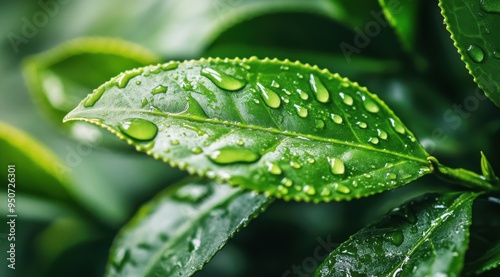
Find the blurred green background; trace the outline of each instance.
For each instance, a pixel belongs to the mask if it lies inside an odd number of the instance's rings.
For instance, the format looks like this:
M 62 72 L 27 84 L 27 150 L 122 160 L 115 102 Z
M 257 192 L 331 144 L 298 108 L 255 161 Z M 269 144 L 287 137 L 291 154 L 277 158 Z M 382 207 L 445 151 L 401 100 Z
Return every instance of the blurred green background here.
M 102 131 L 93 129 L 90 140 L 75 140 L 59 122 L 53 119 L 29 91 L 23 76 L 23 61 L 26 57 L 46 51 L 66 41 L 82 37 L 95 36 L 119 38 L 141 45 L 161 57 L 161 61 L 192 59 L 203 57 L 246 57 L 253 56 L 297 60 L 327 68 L 363 85 L 384 100 L 416 135 L 429 152 L 449 166 L 479 170 L 479 151 L 484 151 L 495 169 L 499 166 L 500 117 L 498 109 L 488 100 L 480 100 L 478 108 L 461 117 L 460 124 L 450 124 L 443 115 L 477 91 L 443 25 L 437 2 L 427 0 L 414 6 L 414 49 L 404 49 L 392 28 L 381 26 L 379 32 L 369 39 L 369 43 L 347 59 L 339 46 L 344 42 L 353 45 L 357 35 L 356 28 L 363 30 L 380 10 L 377 1 L 314 0 L 253 0 L 117 1 L 78 0 L 18 1 L 0 0 L 0 120 L 25 132 L 52 151 L 66 169 L 64 176 L 77 197 L 69 200 L 43 193 L 37 194 L 27 187 L 50 187 L 53 181 L 30 176 L 34 166 L 1 145 L 1 215 L 6 214 L 6 164 L 16 164 L 17 183 L 16 194 L 17 221 L 16 230 L 16 271 L 6 267 L 7 225 L 0 222 L 0 276 L 101 276 L 107 261 L 108 250 L 116 233 L 141 205 L 162 189 L 187 175 L 140 153 Z M 229 243 L 197 276 L 280 276 L 295 265 L 302 265 L 305 258 L 310 257 L 321 239 L 340 243 L 364 225 L 413 196 L 429 191 L 448 190 L 449 186 L 430 176 L 397 190 L 346 203 L 313 204 L 276 201 L 269 209 L 233 238 Z M 75 65 L 71 69 L 75 75 L 92 76 L 92 69 Z M 55 163 L 41 156 L 39 163 Z

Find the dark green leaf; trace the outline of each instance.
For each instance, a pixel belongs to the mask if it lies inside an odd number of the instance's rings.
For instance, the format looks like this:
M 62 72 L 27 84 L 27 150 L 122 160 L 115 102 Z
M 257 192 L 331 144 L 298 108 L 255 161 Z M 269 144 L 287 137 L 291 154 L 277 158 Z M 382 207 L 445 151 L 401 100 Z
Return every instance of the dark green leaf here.
M 498 106 L 500 106 L 500 76 L 498 73 L 500 66 L 500 32 L 496 32 L 500 18 L 500 6 L 497 1 L 487 0 L 474 1 L 454 0 L 440 0 L 440 6 L 448 30 L 454 43 L 474 80 L 490 99 Z
M 410 52 L 413 50 L 416 33 L 416 28 L 418 25 L 416 21 L 417 18 L 418 8 L 420 1 L 412 0 L 404 0 L 400 1 L 388 0 L 378 0 L 388 21 L 390 25 L 394 28 L 402 43 L 405 49 Z
M 480 274 L 487 271 L 497 267 L 500 265 L 500 242 L 495 243 L 490 249 L 489 248 L 485 254 L 479 258 L 471 263 L 467 269 L 468 272 L 476 274 Z
M 58 126 L 66 114 L 96 87 L 125 70 L 160 62 L 159 58 L 147 50 L 138 45 L 116 39 L 106 38 L 81 38 L 64 43 L 44 53 L 33 56 L 26 60 L 24 68 L 25 76 L 28 86 L 37 102 L 45 112 L 47 112 Z M 78 128 L 83 128 L 80 126 L 76 127 L 71 124 L 72 130 L 70 130 L 73 134 L 82 133 Z M 79 139 L 85 138 L 79 135 Z
M 500 180 L 499 179 L 494 172 L 494 171 L 491 165 L 486 157 L 482 151 L 481 154 L 481 167 L 482 173 L 485 178 L 492 183 L 500 184 Z
M 212 59 L 180 63 L 176 62 L 125 72 L 97 89 L 66 117 L 66 121 L 82 120 L 104 126 L 139 150 L 187 171 L 286 199 L 322 201 L 342 200 L 365 196 L 399 187 L 430 172 L 427 154 L 411 133 L 380 99 L 359 85 L 328 71 L 295 62 L 251 59 L 231 60 Z
M 467 248 L 471 221 L 471 213 L 473 200 L 477 197 L 477 193 L 468 192 L 464 193 L 432 194 L 410 202 L 392 210 L 388 215 L 358 232 L 332 252 L 319 267 L 315 276 L 439 276 L 443 274 L 449 276 L 458 276 L 462 269 L 465 252 Z
M 142 207 L 133 219 L 125 226 L 116 239 L 112 248 L 106 276 L 189 276 L 202 268 L 242 226 L 246 226 L 251 219 L 257 216 L 272 200 L 268 197 L 206 180 L 196 179 L 191 179 L 166 190 L 149 203 Z

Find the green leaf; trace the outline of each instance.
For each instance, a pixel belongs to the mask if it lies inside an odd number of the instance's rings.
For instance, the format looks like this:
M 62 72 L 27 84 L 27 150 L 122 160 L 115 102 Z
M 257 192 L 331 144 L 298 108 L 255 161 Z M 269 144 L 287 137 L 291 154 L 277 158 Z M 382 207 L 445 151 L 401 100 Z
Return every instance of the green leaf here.
M 179 63 L 175 62 L 128 71 L 116 77 L 97 89 L 66 117 L 66 121 L 83 120 L 103 126 L 138 149 L 189 172 L 286 199 L 313 201 L 345 200 L 369 195 L 399 187 L 430 172 L 427 154 L 411 133 L 380 99 L 359 85 L 328 71 L 295 62 L 251 58 L 230 60 L 212 59 Z
M 418 8 L 420 1 L 410 0 L 395 1 L 391 0 L 379 0 L 379 3 L 382 8 L 385 15 L 389 23 L 395 30 L 397 34 L 400 39 L 402 44 L 406 51 L 413 52 L 416 33 L 416 27 L 418 26 L 416 22 L 418 12 Z
M 447 29 L 451 34 L 452 40 L 467 68 L 480 88 L 483 89 L 487 97 L 491 99 L 493 103 L 500 107 L 500 76 L 498 73 L 500 66 L 500 33 L 495 31 L 500 20 L 500 6 L 497 1 L 487 0 L 474 1 L 452 0 L 440 0 L 441 13 L 444 17 Z
M 58 126 L 66 114 L 96 87 L 125 70 L 160 62 L 160 59 L 149 51 L 138 45 L 118 39 L 90 37 L 92 38 L 81 38 L 64 43 L 44 53 L 29 57 L 24 64 L 24 73 L 27 84 L 37 103 L 41 106 L 42 110 L 49 114 Z M 81 126 L 76 127 L 70 124 L 73 133 L 81 132 Z M 78 136 L 81 140 L 83 136 Z
M 500 265 L 500 242 L 496 242 L 491 248 L 486 251 L 483 256 L 480 257 L 476 260 L 470 263 L 466 269 L 467 272 L 475 274 L 480 274 L 487 271 L 495 268 Z
M 480 194 L 469 192 L 464 193 L 432 194 L 407 203 L 392 210 L 388 215 L 358 232 L 332 252 L 318 268 L 314 276 L 362 276 L 366 275 L 375 276 L 436 276 L 443 274 L 450 276 L 458 276 L 463 266 L 464 255 L 467 249 L 472 206 L 473 200 Z
M 494 171 L 491 165 L 486 157 L 482 151 L 481 152 L 481 168 L 483 176 L 489 181 L 494 184 L 500 184 L 500 180 L 499 179 L 494 172 Z
M 17 192 L 29 194 L 36 196 L 67 201 L 71 198 L 70 196 L 73 189 L 70 184 L 66 175 L 69 169 L 48 149 L 43 146 L 27 134 L 7 124 L 0 122 L 0 147 L 1 151 L 0 160 L 0 165 L 3 170 L 0 171 L 1 178 L 15 184 L 15 187 L 9 187 Z M 13 165 L 13 175 L 9 176 L 8 167 Z
M 204 266 L 242 226 L 246 226 L 251 219 L 255 217 L 271 203 L 272 199 L 261 195 L 209 181 L 205 179 L 191 179 L 166 190 L 140 209 L 133 219 L 124 227 L 115 240 L 112 248 L 108 265 L 105 276 L 190 276 Z

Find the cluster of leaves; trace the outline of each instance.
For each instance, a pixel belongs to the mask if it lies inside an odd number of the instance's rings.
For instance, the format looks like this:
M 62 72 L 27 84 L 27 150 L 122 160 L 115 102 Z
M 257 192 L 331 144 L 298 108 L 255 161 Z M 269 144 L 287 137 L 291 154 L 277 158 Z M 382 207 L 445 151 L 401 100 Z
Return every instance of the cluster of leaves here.
M 451 38 L 442 30 L 436 31 L 437 45 L 417 41 L 438 27 L 441 16 L 420 25 L 425 13 L 436 13 L 437 5 L 408 0 L 375 2 L 362 7 L 353 1 L 331 0 L 297 1 L 193 1 L 154 3 L 145 11 L 146 25 L 156 26 L 153 32 L 138 32 L 137 24 L 112 12 L 106 22 L 122 22 L 120 36 L 146 45 L 153 50 L 120 39 L 87 37 L 66 42 L 44 53 L 29 57 L 24 64 L 24 75 L 33 98 L 48 119 L 78 142 L 74 149 L 66 147 L 65 163 L 25 133 L 1 122 L 2 165 L 15 163 L 27 173 L 19 173 L 19 200 L 23 217 L 50 223 L 36 239 L 41 263 L 55 265 L 41 269 L 49 276 L 67 271 L 59 267 L 82 249 L 106 248 L 114 238 L 105 271 L 106 276 L 191 276 L 209 263 L 199 274 L 243 275 L 244 263 L 230 256 L 232 236 L 268 207 L 272 224 L 282 221 L 308 231 L 284 242 L 298 248 L 298 241 L 321 234 L 332 234 L 336 228 L 351 236 L 320 259 L 307 257 L 301 268 L 288 261 L 268 272 L 304 276 L 406 276 L 494 274 L 500 262 L 500 238 L 498 234 L 498 197 L 500 182 L 486 156 L 481 152 L 481 174 L 442 165 L 434 156 L 451 163 L 459 156 L 465 159 L 454 166 L 474 165 L 464 149 L 495 150 L 495 134 L 500 128 L 500 122 L 494 118 L 489 125 L 473 124 L 472 111 L 479 122 L 499 112 L 480 93 L 471 94 L 475 86 L 466 74 L 453 51 L 457 50 L 477 85 L 493 103 L 500 106 L 500 54 L 500 35 L 494 28 L 500 19 L 500 7 L 493 1 L 442 0 L 439 5 Z M 150 193 L 167 184 L 167 188 L 143 206 L 116 235 L 116 227 L 122 225 L 133 209 L 123 201 L 107 197 L 120 190 L 106 184 L 132 178 L 135 189 L 128 192 L 138 205 L 150 194 L 135 195 L 145 183 Z M 74 169 L 89 152 L 105 151 L 91 147 L 95 145 L 127 153 L 113 158 L 107 152 L 98 166 L 78 174 Z M 144 156 L 136 157 L 117 137 L 101 132 L 102 127 L 142 152 L 177 169 L 162 173 L 169 166 Z M 319 223 L 309 224 L 306 218 L 286 219 L 296 212 L 319 211 Z M 277 243 L 287 237 L 283 222 L 266 244 Z M 444 136 L 445 130 L 455 130 L 465 129 L 465 135 L 475 132 L 482 139 L 463 139 L 460 134 Z M 381 92 L 380 97 L 337 73 L 365 83 Z M 309 30 L 336 32 L 336 38 L 315 37 Z M 89 183 L 97 183 L 100 193 L 90 193 L 82 188 Z M 423 177 L 429 173 L 460 186 L 449 186 L 434 178 Z M 269 223 L 260 225 L 264 237 L 272 234 Z M 133 157 L 129 165 L 112 165 L 125 157 Z M 281 34 L 265 33 L 271 21 Z M 317 202 L 317 210 L 295 202 Z M 100 171 L 109 171 L 110 177 L 93 177 Z M 343 219 L 330 214 L 345 209 Z M 450 127 L 435 124 L 441 116 Z M 101 274 L 99 268 L 81 275 Z M 172 21 L 163 23 L 167 9 Z M 314 251 L 297 253 L 294 260 Z M 181 171 L 197 176 L 185 179 Z M 196 29 L 185 23 L 197 20 Z M 357 223 L 351 221 L 354 214 L 360 215 Z M 195 58 L 184 62 L 176 61 L 183 57 Z M 310 269 L 305 261 L 314 260 Z M 204 58 L 200 56 L 219 56 L 223 58 Z M 413 181 L 413 188 L 403 187 Z M 348 200 L 358 207 L 341 202 Z M 331 206 L 344 208 L 329 211 Z M 199 9 L 187 8 L 195 3 Z M 104 261 L 103 254 L 94 256 Z

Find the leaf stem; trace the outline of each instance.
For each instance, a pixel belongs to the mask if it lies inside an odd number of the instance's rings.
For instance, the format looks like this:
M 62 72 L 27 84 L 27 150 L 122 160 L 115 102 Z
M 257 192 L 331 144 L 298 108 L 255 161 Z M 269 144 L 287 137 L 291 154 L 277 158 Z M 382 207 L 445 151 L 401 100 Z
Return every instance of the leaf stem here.
M 463 186 L 474 190 L 487 191 L 493 191 L 500 192 L 500 187 L 488 181 L 486 177 L 465 169 L 460 168 L 456 169 L 447 167 L 439 163 L 439 161 L 435 157 L 431 156 L 426 159 L 430 162 L 432 171 L 441 179 L 445 181 Z

